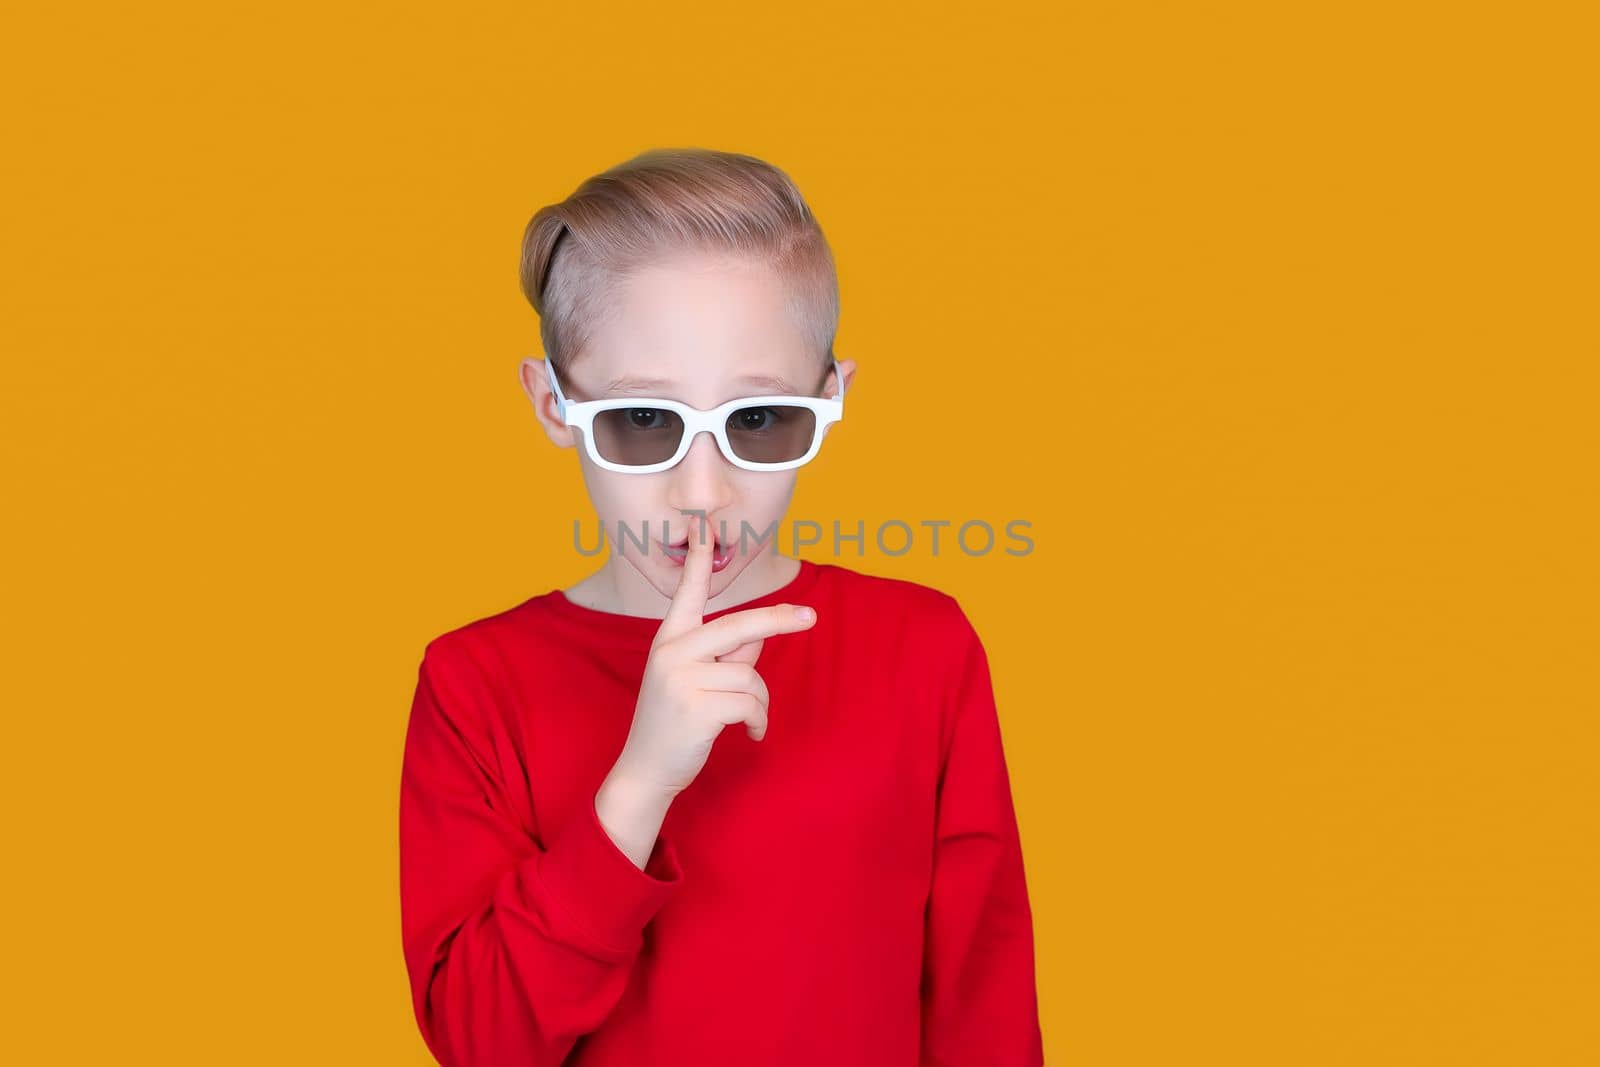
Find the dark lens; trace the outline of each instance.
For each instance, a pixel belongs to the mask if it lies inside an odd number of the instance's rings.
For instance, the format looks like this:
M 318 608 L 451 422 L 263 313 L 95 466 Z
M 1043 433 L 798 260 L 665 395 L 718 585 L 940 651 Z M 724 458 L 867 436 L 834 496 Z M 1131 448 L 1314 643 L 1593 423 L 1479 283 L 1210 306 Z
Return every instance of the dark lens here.
M 817 426 L 815 413 L 806 406 L 775 404 L 738 409 L 730 415 L 726 425 L 727 438 L 735 454 L 746 461 L 760 463 L 780 463 L 793 461 L 805 455 L 810 449 Z
M 681 418 L 670 410 L 644 407 L 611 408 L 597 413 L 593 420 L 594 442 L 600 455 L 608 461 L 622 465 L 641 466 L 659 463 L 670 459 L 678 448 L 684 429 Z

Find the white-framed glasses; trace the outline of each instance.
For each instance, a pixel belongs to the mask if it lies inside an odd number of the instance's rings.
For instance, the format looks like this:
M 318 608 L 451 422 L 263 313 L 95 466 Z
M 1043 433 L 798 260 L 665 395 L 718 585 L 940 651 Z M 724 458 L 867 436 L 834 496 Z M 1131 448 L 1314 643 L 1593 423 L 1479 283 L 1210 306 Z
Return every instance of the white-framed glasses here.
M 836 398 L 783 395 L 742 397 L 705 410 L 669 399 L 632 397 L 573 402 L 564 397 L 550 360 L 546 358 L 547 373 L 563 423 L 580 431 L 588 455 L 600 468 L 623 473 L 652 473 L 671 468 L 682 460 L 699 432 L 711 432 L 723 456 L 733 465 L 752 471 L 790 470 L 809 462 L 819 451 L 826 427 L 843 419 L 844 380 L 835 358 L 833 368 L 839 388 Z

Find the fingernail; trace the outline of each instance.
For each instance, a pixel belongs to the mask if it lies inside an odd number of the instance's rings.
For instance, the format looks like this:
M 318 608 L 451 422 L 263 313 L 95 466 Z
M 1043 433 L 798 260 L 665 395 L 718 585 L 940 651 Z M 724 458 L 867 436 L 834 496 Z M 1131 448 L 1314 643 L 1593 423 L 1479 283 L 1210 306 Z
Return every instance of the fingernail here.
M 802 606 L 796 608 L 795 613 L 797 618 L 803 621 L 813 621 L 816 617 L 814 609 L 808 607 Z

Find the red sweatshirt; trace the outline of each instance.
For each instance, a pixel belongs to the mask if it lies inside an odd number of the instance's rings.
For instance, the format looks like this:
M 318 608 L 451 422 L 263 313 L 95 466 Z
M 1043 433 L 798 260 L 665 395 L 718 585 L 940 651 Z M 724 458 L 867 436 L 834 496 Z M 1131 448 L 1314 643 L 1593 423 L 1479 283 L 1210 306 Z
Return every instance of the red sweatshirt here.
M 737 724 L 721 733 L 698 777 L 671 803 L 651 857 L 642 870 L 606 834 L 593 800 L 627 738 L 648 652 L 660 620 L 582 608 L 556 589 L 432 639 L 425 648 L 404 744 L 399 815 L 403 947 L 417 1023 L 432 1054 L 447 1067 L 691 1067 L 1040 1067 L 1043 1059 L 1036 995 L 1031 910 L 986 653 L 957 600 L 928 586 L 805 561 L 787 586 L 704 618 L 781 602 L 814 605 L 819 619 L 809 630 L 766 638 L 756 666 L 770 690 L 768 733 L 757 743 Z

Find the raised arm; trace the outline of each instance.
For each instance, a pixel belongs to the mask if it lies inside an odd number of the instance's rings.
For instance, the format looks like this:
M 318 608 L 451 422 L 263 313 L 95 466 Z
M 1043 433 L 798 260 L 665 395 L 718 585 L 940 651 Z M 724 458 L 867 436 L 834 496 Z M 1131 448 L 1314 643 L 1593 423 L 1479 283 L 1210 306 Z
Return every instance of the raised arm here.
M 597 1029 L 620 1000 L 641 946 L 643 929 L 679 884 L 680 872 L 669 839 L 657 839 L 643 870 L 609 836 L 591 799 L 561 825 L 529 833 L 508 803 L 499 757 L 507 749 L 490 709 L 479 706 L 432 645 L 421 664 L 404 745 L 399 816 L 403 948 L 417 1024 L 430 1051 L 444 1067 L 518 1063 L 533 1067 L 559 1067 L 580 1037 Z

